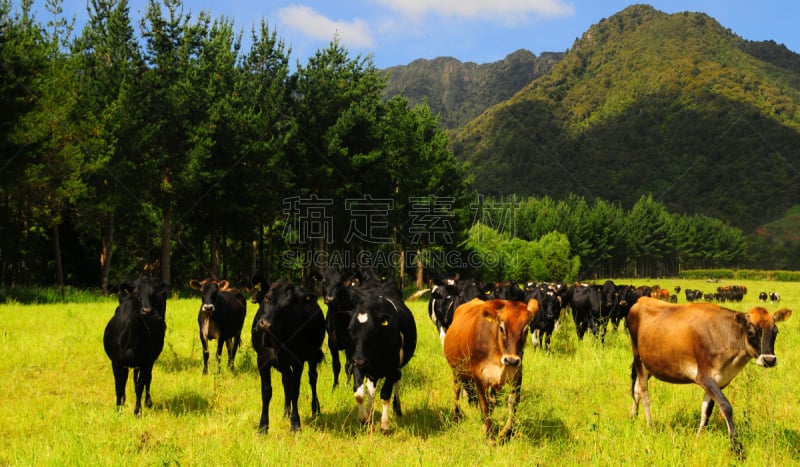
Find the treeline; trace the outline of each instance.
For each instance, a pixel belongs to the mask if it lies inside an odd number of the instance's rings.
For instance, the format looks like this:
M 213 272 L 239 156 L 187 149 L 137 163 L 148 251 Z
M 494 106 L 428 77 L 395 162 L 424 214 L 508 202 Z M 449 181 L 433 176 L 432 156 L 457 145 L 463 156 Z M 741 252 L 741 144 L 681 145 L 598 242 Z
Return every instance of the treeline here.
M 192 278 L 214 275 L 244 284 L 254 272 L 303 280 L 313 268 L 331 266 L 389 269 L 405 283 L 459 271 L 554 280 L 599 276 L 677 274 L 682 268 L 734 266 L 747 255 L 741 232 L 712 217 L 669 214 L 664 205 L 645 196 L 630 209 L 608 202 L 571 196 L 560 202 L 549 198 L 484 199 L 471 190 L 472 170 L 455 158 L 437 118 L 426 105 L 411 107 L 402 95 L 383 100 L 384 76 L 367 57 L 353 57 L 335 40 L 302 64 L 291 65 L 291 52 L 263 20 L 244 40 L 228 18 L 212 18 L 202 10 L 194 19 L 178 0 L 149 1 L 136 33 L 126 0 L 89 0 L 89 22 L 76 34 L 57 0 L 47 0 L 48 23 L 38 23 L 27 0 L 16 11 L 9 0 L 0 0 L 0 153 L 0 285 L 110 286 L 144 272 L 180 286 Z M 479 224 L 495 231 L 494 245 L 475 235 Z M 498 262 L 492 267 L 486 254 L 491 245 Z M 516 251 L 518 263 L 512 263 L 503 251 Z
M 467 172 L 447 148 L 447 138 L 426 106 L 411 108 L 402 96 L 383 101 L 384 78 L 369 58 L 350 57 L 337 41 L 293 69 L 288 48 L 264 21 L 251 30 L 247 42 L 234 29 L 232 20 L 185 12 L 181 0 L 149 1 L 135 33 L 126 0 L 89 0 L 89 22 L 76 35 L 61 8 L 61 0 L 47 0 L 48 21 L 44 26 L 33 17 L 31 0 L 24 0 L 16 11 L 9 0 L 0 0 L 0 93 L 3 109 L 0 125 L 0 151 L 3 155 L 0 207 L 0 278 L 3 284 L 99 284 L 101 288 L 143 272 L 159 275 L 168 283 L 184 284 L 190 277 L 217 275 L 243 281 L 256 269 L 277 274 L 281 251 L 294 246 L 304 252 L 342 247 L 352 219 L 376 209 L 392 213 L 381 228 L 349 239 L 348 249 L 388 239 L 397 250 L 408 248 L 401 233 L 414 197 L 446 197 L 455 208 L 466 199 Z M 295 237 L 283 224 L 297 222 Z
M 548 197 L 519 199 L 507 198 L 486 203 L 480 221 L 469 230 L 465 246 L 477 253 L 476 262 L 486 277 L 522 280 L 547 280 L 570 281 L 606 277 L 658 277 L 679 275 L 684 269 L 714 268 L 741 264 L 747 259 L 748 244 L 741 230 L 709 216 L 670 213 L 664 204 L 653 200 L 652 196 L 643 196 L 630 209 L 599 199 L 590 203 L 583 197 L 572 195 L 559 202 Z

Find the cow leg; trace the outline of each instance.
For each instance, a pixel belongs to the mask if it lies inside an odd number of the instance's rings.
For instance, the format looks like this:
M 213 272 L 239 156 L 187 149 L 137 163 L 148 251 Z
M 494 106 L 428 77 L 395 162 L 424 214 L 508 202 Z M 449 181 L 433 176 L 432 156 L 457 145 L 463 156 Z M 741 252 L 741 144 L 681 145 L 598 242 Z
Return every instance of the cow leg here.
M 550 348 L 551 338 L 552 332 L 549 332 L 545 331 L 545 344 L 546 352 L 549 353 L 550 353 Z
M 227 340 L 228 356 L 228 364 L 229 370 L 233 371 L 234 369 L 235 358 L 240 342 L 240 336 L 235 336 Z
M 152 377 L 152 366 L 142 368 L 140 376 L 141 383 L 144 389 L 144 403 L 146 407 L 151 408 L 153 404 L 150 393 L 150 388 Z
M 136 368 L 133 375 L 135 392 L 136 399 L 134 411 L 134 415 L 139 416 L 141 413 L 141 404 L 142 394 L 144 389 L 144 385 L 142 379 L 142 369 Z
M 339 351 L 336 347 L 335 340 L 332 340 L 329 334 L 328 345 L 331 356 L 332 361 L 333 381 L 333 388 L 337 387 L 339 383 L 339 375 L 341 371 L 341 362 L 340 358 Z
M 200 338 L 203 351 L 203 373 L 204 375 L 208 374 L 208 364 L 209 354 L 208 345 L 208 341 L 201 330 L 200 334 Z
M 354 395 L 359 408 L 359 420 L 365 424 L 371 421 L 372 407 L 372 402 L 376 391 L 376 387 L 374 382 L 368 378 L 364 378 L 362 383 L 357 388 Z M 367 399 L 365 403 L 365 398 Z
M 701 417 L 700 424 L 697 433 L 698 437 L 703 429 L 707 424 L 710 418 L 714 405 L 714 400 L 706 393 L 704 396 L 703 401 L 701 405 Z
M 125 393 L 129 370 L 118 362 L 112 362 L 112 368 L 115 382 L 116 404 L 118 407 L 124 405 L 126 400 Z
M 311 391 L 311 398 L 312 396 L 311 407 L 312 415 L 319 415 L 321 411 L 320 404 L 317 393 L 317 388 L 318 372 L 317 368 L 314 364 L 309 362 L 308 367 L 309 367 L 308 374 L 309 383 Z M 302 372 L 302 366 L 301 369 Z M 298 385 L 299 388 L 299 382 Z
M 218 373 L 221 373 L 221 357 L 224 344 L 225 346 L 225 342 L 223 339 L 219 338 L 217 340 L 216 361 L 217 361 Z
M 511 390 L 509 391 L 508 402 L 508 417 L 505 424 L 498 437 L 501 443 L 507 441 L 513 433 L 513 421 L 517 405 L 519 401 L 521 385 L 521 371 L 520 373 L 518 382 L 513 383 Z
M 706 390 L 706 396 L 704 396 L 704 404 L 706 411 L 705 416 L 707 418 L 713 408 L 713 403 L 715 401 L 725 419 L 729 433 L 730 449 L 741 458 L 744 454 L 743 447 L 738 437 L 733 420 L 733 412 L 732 407 L 729 401 L 722 392 L 718 385 L 710 376 L 698 383 Z M 713 402 L 705 403 L 705 398 L 710 398 Z M 698 434 L 701 432 L 698 429 Z
M 464 385 L 461 379 L 456 375 L 454 375 L 453 380 L 454 402 L 455 400 L 454 411 L 454 420 L 457 422 L 462 419 L 462 413 L 460 409 L 460 397 L 461 393 L 464 388 Z
M 300 430 L 300 419 L 298 405 L 300 385 L 303 367 L 301 361 L 298 367 L 292 367 L 287 371 L 282 372 L 282 378 L 283 382 L 285 399 L 288 403 L 284 412 L 284 416 L 289 416 L 291 425 L 291 431 L 296 432 Z
M 641 400 L 644 407 L 646 420 L 648 425 L 652 423 L 651 418 L 648 385 L 649 375 L 640 359 L 636 357 L 632 366 L 632 389 L 633 405 L 631 411 L 631 416 L 635 417 L 638 413 L 638 407 Z
M 483 431 L 488 438 L 492 439 L 494 436 L 494 428 L 491 416 L 490 404 L 487 398 L 487 393 L 490 389 L 486 387 L 479 380 L 475 379 L 475 383 L 477 387 L 477 393 L 483 421 Z
M 267 364 L 259 365 L 259 370 L 261 382 L 261 388 L 262 410 L 259 425 L 259 432 L 267 434 L 269 426 L 269 406 L 273 391 L 271 383 L 271 366 Z
M 538 329 L 531 329 L 531 340 L 532 344 L 535 349 L 539 347 L 540 330 Z

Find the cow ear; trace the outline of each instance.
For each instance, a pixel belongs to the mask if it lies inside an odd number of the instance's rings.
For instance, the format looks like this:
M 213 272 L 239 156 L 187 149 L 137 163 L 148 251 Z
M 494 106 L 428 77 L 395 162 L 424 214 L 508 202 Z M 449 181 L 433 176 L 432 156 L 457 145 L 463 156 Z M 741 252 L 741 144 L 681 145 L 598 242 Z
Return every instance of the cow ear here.
M 131 295 L 133 292 L 134 288 L 132 284 L 127 282 L 122 282 L 124 283 L 120 284 L 118 297 L 120 302 Z
M 791 316 L 792 312 L 789 308 L 784 308 L 774 313 L 773 317 L 776 322 L 780 322 L 786 320 Z
M 198 290 L 201 289 L 201 286 L 199 281 L 195 279 L 193 279 L 189 281 L 190 288 Z
M 530 299 L 527 304 L 527 309 L 531 314 L 531 316 L 534 316 L 539 310 L 539 304 L 538 300 L 534 299 Z
M 222 280 L 218 282 L 218 285 L 219 289 L 223 291 L 228 289 L 229 287 L 229 281 L 225 280 Z
M 497 315 L 495 311 L 489 308 L 484 308 L 482 311 L 483 318 L 488 322 L 490 323 L 494 323 L 497 319 Z
M 389 325 L 391 315 L 384 313 L 379 315 L 378 316 L 378 322 L 379 322 L 381 326 L 385 327 Z

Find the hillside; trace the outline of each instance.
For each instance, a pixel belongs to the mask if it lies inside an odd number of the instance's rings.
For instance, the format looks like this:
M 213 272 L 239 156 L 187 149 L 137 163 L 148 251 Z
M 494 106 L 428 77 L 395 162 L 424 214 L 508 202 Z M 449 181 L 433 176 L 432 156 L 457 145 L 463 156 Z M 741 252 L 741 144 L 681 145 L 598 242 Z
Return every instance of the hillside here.
M 412 106 L 422 103 L 427 100 L 433 114 L 439 116 L 441 125 L 448 130 L 462 126 L 489 107 L 508 99 L 536 78 L 546 74 L 563 57 L 564 53 L 544 53 L 538 57 L 526 50 L 519 50 L 510 54 L 502 60 L 487 64 L 465 63 L 451 57 L 442 57 L 431 60 L 419 59 L 408 65 L 392 67 L 385 70 L 387 74 L 387 85 L 383 93 L 388 97 L 403 93 Z
M 452 146 L 457 156 L 471 164 L 476 177 L 475 188 L 484 194 L 534 194 L 561 198 L 570 193 L 619 201 L 627 208 L 644 193 L 651 193 L 672 211 L 709 214 L 748 230 L 782 216 L 788 207 L 800 203 L 800 109 L 800 56 L 773 42 L 747 42 L 703 13 L 666 14 L 644 5 L 634 5 L 592 26 L 548 73 L 535 79 L 512 97 L 489 108 L 453 132 Z M 430 102 L 448 102 L 454 96 L 430 94 Z

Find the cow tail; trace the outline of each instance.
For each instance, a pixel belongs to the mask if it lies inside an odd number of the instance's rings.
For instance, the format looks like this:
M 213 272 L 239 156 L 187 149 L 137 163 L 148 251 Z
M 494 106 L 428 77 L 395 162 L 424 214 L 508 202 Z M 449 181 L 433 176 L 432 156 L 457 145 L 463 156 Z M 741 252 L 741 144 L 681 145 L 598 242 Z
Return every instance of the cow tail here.
M 637 377 L 636 363 L 637 363 L 636 359 L 635 358 L 631 366 L 631 396 L 635 398 L 635 388 Z

